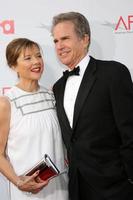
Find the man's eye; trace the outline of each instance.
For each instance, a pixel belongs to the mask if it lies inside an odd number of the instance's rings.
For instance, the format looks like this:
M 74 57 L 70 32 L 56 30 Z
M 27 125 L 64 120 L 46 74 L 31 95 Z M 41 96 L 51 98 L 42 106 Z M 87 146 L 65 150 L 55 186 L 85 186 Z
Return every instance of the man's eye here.
M 57 43 L 59 41 L 55 40 L 54 39 L 54 43 Z

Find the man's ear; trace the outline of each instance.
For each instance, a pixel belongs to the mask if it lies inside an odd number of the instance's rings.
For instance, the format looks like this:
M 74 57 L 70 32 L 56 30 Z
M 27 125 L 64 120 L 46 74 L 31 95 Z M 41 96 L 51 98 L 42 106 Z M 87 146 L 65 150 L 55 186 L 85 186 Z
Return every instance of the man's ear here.
M 87 49 L 87 52 L 90 44 L 90 36 L 89 38 L 88 34 L 85 34 L 83 40 L 83 44 L 86 51 Z
M 88 45 L 90 42 L 90 38 L 87 33 L 86 35 L 85 33 L 84 40 L 85 43 L 88 47 Z

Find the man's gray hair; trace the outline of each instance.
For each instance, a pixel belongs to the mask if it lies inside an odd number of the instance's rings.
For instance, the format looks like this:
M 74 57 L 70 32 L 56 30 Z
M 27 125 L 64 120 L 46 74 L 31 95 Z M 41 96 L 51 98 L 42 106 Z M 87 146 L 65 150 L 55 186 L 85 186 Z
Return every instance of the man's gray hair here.
M 91 35 L 90 26 L 88 21 L 85 17 L 85 16 L 80 13 L 76 12 L 65 12 L 67 13 L 62 13 L 57 15 L 53 17 L 52 26 L 51 32 L 53 32 L 54 27 L 59 23 L 66 21 L 70 21 L 74 24 L 74 28 L 77 35 L 81 38 L 83 38 L 85 35 L 86 33 L 89 37 L 90 40 Z

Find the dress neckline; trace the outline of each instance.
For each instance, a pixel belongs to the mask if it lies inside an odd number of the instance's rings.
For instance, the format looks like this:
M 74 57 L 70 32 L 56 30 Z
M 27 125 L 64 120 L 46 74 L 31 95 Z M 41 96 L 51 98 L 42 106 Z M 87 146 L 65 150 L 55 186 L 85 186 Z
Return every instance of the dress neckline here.
M 31 94 L 38 93 L 39 92 L 41 87 L 40 88 L 40 84 L 37 90 L 35 91 L 30 92 L 22 89 L 15 85 L 13 87 L 22 92 L 26 94 Z

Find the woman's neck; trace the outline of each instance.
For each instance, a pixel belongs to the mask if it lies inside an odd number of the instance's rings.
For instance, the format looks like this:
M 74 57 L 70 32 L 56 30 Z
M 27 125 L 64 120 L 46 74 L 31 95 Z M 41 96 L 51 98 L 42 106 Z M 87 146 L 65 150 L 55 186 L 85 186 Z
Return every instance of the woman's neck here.
M 38 82 L 34 82 L 26 83 L 19 82 L 16 86 L 21 89 L 28 92 L 35 92 L 39 89 L 39 85 Z

